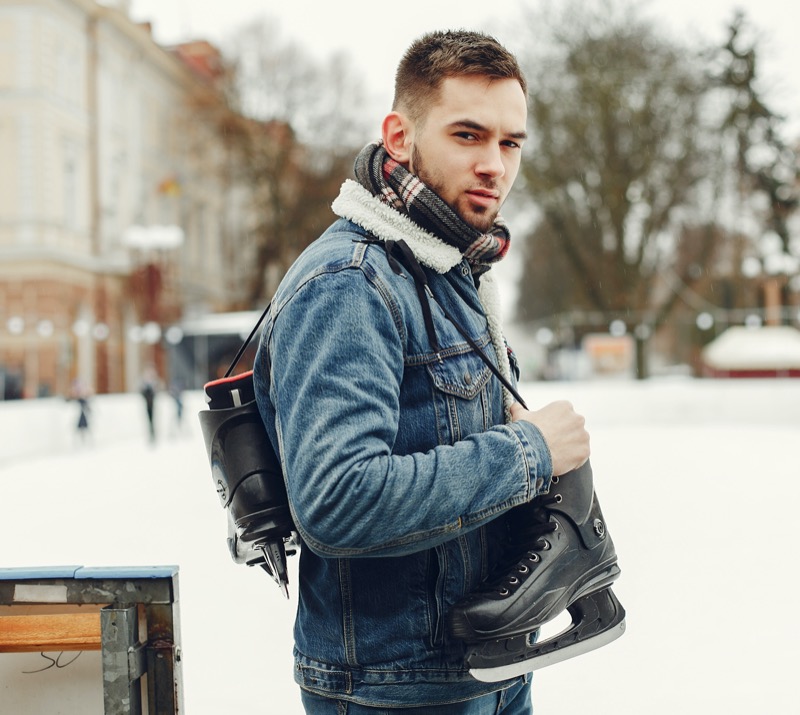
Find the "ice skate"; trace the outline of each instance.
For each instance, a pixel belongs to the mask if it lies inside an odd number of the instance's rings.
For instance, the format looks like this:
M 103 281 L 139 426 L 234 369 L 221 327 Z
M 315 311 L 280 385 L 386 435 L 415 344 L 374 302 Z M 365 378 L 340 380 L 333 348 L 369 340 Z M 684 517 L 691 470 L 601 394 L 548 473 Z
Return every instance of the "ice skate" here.
M 508 557 L 493 576 L 481 588 L 453 606 L 448 616 L 450 635 L 466 643 L 466 661 L 472 675 L 479 680 L 494 682 L 517 676 L 599 648 L 621 636 L 625 628 L 625 611 L 609 587 L 620 575 L 615 551 L 594 492 L 591 467 L 587 464 L 571 473 L 555 479 L 549 493 L 509 512 L 509 532 Z M 564 632 L 537 644 L 538 629 L 565 611 L 569 612 L 573 622 Z
M 279 461 L 269 442 L 255 402 L 252 371 L 235 376 L 212 381 L 204 386 L 210 409 L 201 411 L 199 417 L 215 486 L 221 505 L 228 514 L 228 546 L 232 558 L 236 563 L 261 566 L 278 584 L 288 598 L 288 576 L 286 560 L 296 549 L 296 538 Z

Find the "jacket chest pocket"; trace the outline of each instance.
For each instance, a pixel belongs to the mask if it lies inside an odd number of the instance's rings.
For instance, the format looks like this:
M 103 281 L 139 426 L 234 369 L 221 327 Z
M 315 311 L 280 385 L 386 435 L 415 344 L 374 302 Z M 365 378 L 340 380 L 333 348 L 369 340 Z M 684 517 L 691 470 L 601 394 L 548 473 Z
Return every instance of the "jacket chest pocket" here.
M 460 354 L 451 355 L 426 366 L 433 386 L 433 395 L 439 444 L 452 444 L 471 434 L 484 431 L 494 424 L 492 417 L 492 373 L 479 357 L 473 351 Z

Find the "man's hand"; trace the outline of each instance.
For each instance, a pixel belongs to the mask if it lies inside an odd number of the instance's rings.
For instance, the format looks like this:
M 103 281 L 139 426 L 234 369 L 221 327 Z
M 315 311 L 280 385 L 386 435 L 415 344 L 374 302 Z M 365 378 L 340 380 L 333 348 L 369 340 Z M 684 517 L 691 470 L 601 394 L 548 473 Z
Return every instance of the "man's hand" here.
M 577 468 L 588 460 L 590 453 L 590 444 L 589 435 L 585 428 L 585 419 L 575 411 L 571 403 L 567 401 L 555 401 L 536 411 L 528 411 L 517 403 L 511 406 L 510 413 L 513 421 L 525 420 L 535 425 L 541 432 L 550 450 L 553 466 L 553 476 L 560 476 Z

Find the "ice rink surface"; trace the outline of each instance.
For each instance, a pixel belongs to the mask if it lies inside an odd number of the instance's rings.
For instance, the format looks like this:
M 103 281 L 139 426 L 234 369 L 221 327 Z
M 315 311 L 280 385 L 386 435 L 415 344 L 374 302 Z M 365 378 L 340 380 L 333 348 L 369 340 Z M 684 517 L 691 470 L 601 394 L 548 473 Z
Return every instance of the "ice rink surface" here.
M 521 390 L 532 409 L 555 399 L 568 399 L 588 418 L 596 486 L 623 572 L 615 590 L 628 613 L 626 635 L 603 649 L 539 671 L 533 680 L 536 715 L 693 715 L 797 712 L 800 689 L 796 675 L 800 622 L 795 615 L 798 601 L 797 513 L 800 506 L 800 380 L 704 381 L 676 379 L 639 382 L 528 383 Z M 29 440 L 24 456 L 0 459 L 0 567 L 71 565 L 94 566 L 179 565 L 185 712 L 189 715 L 227 715 L 234 712 L 301 715 L 298 692 L 292 680 L 291 630 L 296 600 L 296 575 L 293 569 L 290 602 L 264 573 L 233 564 L 226 551 L 225 517 L 214 492 L 195 413 L 204 407 L 199 393 L 189 393 L 182 429 L 175 427 L 169 407 L 162 398 L 159 440 L 147 443 L 142 406 L 130 396 L 96 398 L 94 444 L 74 444 L 71 405 L 53 406 L 67 415 L 52 418 L 66 430 L 60 441 L 34 429 L 18 430 L 25 403 L 0 403 L 0 431 L 16 440 Z M 135 425 L 134 430 L 112 430 L 103 421 L 103 410 Z

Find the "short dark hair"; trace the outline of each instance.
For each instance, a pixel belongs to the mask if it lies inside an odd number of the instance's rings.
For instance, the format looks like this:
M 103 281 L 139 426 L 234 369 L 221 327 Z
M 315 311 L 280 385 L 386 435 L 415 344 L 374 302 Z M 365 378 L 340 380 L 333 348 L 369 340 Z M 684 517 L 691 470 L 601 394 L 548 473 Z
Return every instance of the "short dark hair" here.
M 517 79 L 523 91 L 527 95 L 527 82 L 515 56 L 493 37 L 477 31 L 457 30 L 429 32 L 413 42 L 400 61 L 395 78 L 394 110 L 407 112 L 412 119 L 417 120 L 421 118 L 435 99 L 444 79 L 468 75 L 486 76 L 491 79 Z

